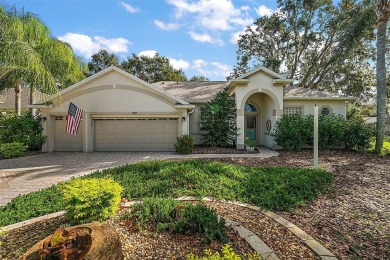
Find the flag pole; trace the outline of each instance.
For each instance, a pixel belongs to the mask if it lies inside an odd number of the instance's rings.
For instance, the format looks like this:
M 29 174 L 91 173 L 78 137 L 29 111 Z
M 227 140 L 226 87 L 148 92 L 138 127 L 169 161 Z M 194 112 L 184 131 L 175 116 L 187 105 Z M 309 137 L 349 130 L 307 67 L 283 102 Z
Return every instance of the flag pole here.
M 318 167 L 318 108 L 315 103 L 314 112 L 314 148 L 314 169 L 317 169 Z

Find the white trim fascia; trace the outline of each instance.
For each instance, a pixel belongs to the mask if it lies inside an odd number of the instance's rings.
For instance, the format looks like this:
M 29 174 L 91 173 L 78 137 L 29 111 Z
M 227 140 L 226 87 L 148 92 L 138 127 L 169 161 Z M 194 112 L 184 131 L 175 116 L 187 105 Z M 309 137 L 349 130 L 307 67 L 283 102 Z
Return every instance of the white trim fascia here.
M 228 87 L 231 88 L 231 87 L 235 87 L 240 84 L 247 84 L 251 81 L 248 79 L 241 79 L 237 78 L 237 79 L 232 80 L 228 83 Z
M 357 100 L 357 98 L 355 97 L 284 97 L 283 100 Z
M 177 114 L 145 114 L 140 113 L 136 114 L 92 114 L 91 117 L 93 119 L 118 119 L 137 118 L 179 118 L 179 115 Z
M 33 105 L 28 105 L 25 107 L 30 108 L 41 109 L 50 108 L 50 105 L 36 104 L 31 104 Z
M 119 73 L 136 81 L 141 84 L 146 86 L 158 92 L 159 93 L 164 95 L 175 101 L 184 105 L 188 105 L 189 103 L 173 95 L 162 89 L 142 80 L 121 69 L 111 65 L 111 66 L 85 79 L 81 81 L 76 83 L 69 87 L 63 90 L 58 93 L 51 96 L 49 100 L 53 100 L 55 98 L 59 96 L 61 96 L 81 86 L 102 76 L 112 71 L 115 71 Z
M 194 107 L 196 106 L 191 104 L 185 105 L 177 104 L 179 105 L 175 105 L 175 108 L 190 109 L 196 108 Z
M 276 84 L 289 84 L 294 82 L 294 79 L 273 79 L 273 83 Z
M 286 79 L 283 76 L 269 69 L 262 66 L 260 66 L 256 68 L 241 76 L 235 79 L 243 79 L 247 77 L 260 71 L 262 71 L 276 78 L 281 79 Z

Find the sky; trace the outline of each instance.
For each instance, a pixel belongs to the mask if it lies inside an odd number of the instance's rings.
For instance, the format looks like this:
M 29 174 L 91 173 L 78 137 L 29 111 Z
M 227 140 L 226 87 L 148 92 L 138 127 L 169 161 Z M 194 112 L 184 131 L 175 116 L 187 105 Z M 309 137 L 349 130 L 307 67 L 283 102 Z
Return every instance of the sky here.
M 117 54 L 122 61 L 132 54 L 153 56 L 157 52 L 162 55 L 170 58 L 172 66 L 177 69 L 181 68 L 189 78 L 195 75 L 204 76 L 212 80 L 225 80 L 236 63 L 237 40 L 239 35 L 246 27 L 251 25 L 258 17 L 270 14 L 277 9 L 275 0 L 122 0 L 12 0 L 0 0 L 1 5 L 7 7 L 15 6 L 19 9 L 34 13 L 51 29 L 53 36 L 71 44 L 75 53 L 88 62 L 92 54 L 96 53 L 101 49 L 106 49 L 110 52 Z

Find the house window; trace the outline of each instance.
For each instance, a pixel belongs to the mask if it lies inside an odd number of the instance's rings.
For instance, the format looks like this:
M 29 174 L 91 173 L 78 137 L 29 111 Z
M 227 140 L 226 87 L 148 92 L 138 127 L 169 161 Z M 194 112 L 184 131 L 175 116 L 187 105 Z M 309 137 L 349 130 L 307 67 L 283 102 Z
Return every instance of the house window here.
M 249 103 L 246 103 L 244 108 L 245 112 L 257 112 L 257 108 L 253 105 Z
M 284 107 L 283 110 L 283 115 L 287 115 L 302 114 L 302 107 Z
M 63 116 L 55 116 L 55 120 L 59 121 L 62 120 L 63 120 Z
M 325 106 L 323 107 L 322 107 L 320 111 L 321 115 L 328 115 L 332 113 L 331 109 L 329 108 L 331 107 Z

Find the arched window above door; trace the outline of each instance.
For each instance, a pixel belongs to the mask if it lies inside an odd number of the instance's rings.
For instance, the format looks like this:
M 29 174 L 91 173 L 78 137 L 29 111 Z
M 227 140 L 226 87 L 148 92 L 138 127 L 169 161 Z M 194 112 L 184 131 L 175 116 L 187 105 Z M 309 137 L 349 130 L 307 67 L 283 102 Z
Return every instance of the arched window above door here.
M 257 108 L 253 105 L 249 103 L 246 103 L 244 108 L 245 112 L 258 112 Z

